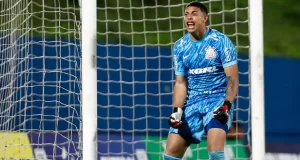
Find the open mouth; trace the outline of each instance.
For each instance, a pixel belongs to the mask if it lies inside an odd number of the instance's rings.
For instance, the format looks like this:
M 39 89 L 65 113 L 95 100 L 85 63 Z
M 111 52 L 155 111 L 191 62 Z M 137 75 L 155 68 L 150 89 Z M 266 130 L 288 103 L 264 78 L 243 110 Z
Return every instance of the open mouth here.
M 193 22 L 187 22 L 187 28 L 190 29 L 194 29 L 195 27 L 195 23 Z

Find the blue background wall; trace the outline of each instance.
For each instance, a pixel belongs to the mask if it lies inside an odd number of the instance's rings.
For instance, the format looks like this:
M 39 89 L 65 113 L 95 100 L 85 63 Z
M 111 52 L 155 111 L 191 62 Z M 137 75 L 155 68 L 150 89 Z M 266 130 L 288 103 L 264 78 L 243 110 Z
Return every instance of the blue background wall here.
M 116 46 L 117 47 L 102 47 L 98 46 L 98 58 L 97 62 L 98 70 L 98 107 L 98 127 L 100 132 L 109 130 L 118 132 L 120 128 L 124 128 L 124 133 L 129 132 L 135 129 L 136 134 L 143 134 L 147 130 L 151 134 L 166 134 L 168 127 L 166 119 L 170 115 L 171 111 L 172 95 L 170 91 L 165 92 L 164 87 L 172 87 L 171 81 L 174 77 L 173 72 L 170 68 L 172 67 L 171 51 L 165 48 L 149 47 L 138 47 L 132 48 Z M 74 46 L 63 45 L 59 48 L 37 44 L 33 44 L 33 52 L 34 60 L 30 61 L 29 65 L 33 68 L 30 78 L 32 80 L 30 85 L 35 87 L 29 88 L 27 92 L 32 93 L 28 98 L 29 102 L 20 102 L 21 106 L 31 106 L 27 109 L 19 108 L 21 114 L 26 111 L 27 116 L 20 116 L 16 123 L 17 124 L 25 119 L 32 121 L 25 121 L 23 126 L 19 126 L 15 128 L 37 129 L 62 130 L 79 127 L 79 120 L 73 117 L 79 117 L 80 113 L 78 96 L 77 94 L 80 88 L 78 81 L 80 77 L 78 66 L 80 66 L 79 59 L 73 55 L 79 54 L 79 49 Z M 300 124 L 298 124 L 298 114 L 300 111 L 296 100 L 300 98 L 299 94 L 300 86 L 300 75 L 298 71 L 300 67 L 300 60 L 265 57 L 265 95 L 266 135 L 267 141 L 280 141 L 300 142 Z M 55 81 L 59 79 L 62 82 L 69 80 L 73 82 L 69 83 L 60 83 L 61 88 L 58 90 L 54 83 L 43 88 L 42 81 Z M 238 111 L 238 120 L 244 121 L 248 121 L 248 112 L 242 111 Z M 238 102 L 240 108 L 247 109 L 249 105 L 248 99 L 240 98 Z M 248 62 L 239 61 L 239 69 L 242 73 L 248 71 Z M 247 87 L 240 87 L 239 94 L 244 97 L 249 97 L 249 91 Z M 248 84 L 248 75 L 240 75 L 240 84 Z M 66 69 L 65 73 L 59 74 L 52 71 L 58 68 Z M 59 61 L 50 57 L 64 57 Z M 54 116 L 62 118 L 54 122 Z M 34 72 L 42 69 L 47 72 Z M 51 95 L 42 98 L 41 94 Z M 45 120 L 43 124 L 40 123 L 40 118 Z M 71 71 L 66 68 L 78 68 Z M 75 104 L 67 107 L 63 104 Z M 248 57 L 240 56 L 245 61 Z M 75 93 L 69 95 L 69 90 Z M 164 120 L 159 119 L 155 117 L 163 117 Z M 248 126 L 245 124 L 242 126 L 246 129 Z M 148 68 L 147 72 L 140 71 Z M 55 95 L 59 90 L 60 96 Z M 107 85 L 106 80 L 112 82 Z M 133 61 L 129 58 L 136 57 Z M 160 58 L 156 58 L 160 52 Z M 44 60 L 43 56 L 49 56 Z M 158 81 L 162 83 L 150 83 Z M 58 97 L 61 103 L 57 103 Z M 148 118 L 144 118 L 147 112 Z M 123 58 L 119 60 L 120 54 Z M 71 120 L 72 124 L 66 122 Z M 70 111 L 70 107 L 75 108 Z M 119 117 L 127 117 L 122 119 Z
M 266 134 L 268 142 L 269 141 L 300 142 L 300 129 L 299 118 L 300 108 L 298 104 L 300 97 L 300 71 L 299 73 L 300 65 L 300 59 L 292 59 L 276 58 L 266 57 L 265 62 L 265 104 Z

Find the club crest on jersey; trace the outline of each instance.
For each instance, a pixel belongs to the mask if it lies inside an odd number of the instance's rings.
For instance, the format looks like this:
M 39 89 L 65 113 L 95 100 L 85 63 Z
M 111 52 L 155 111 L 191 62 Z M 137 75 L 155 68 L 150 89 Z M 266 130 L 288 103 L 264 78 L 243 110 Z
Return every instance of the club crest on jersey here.
M 217 57 L 216 56 L 215 48 L 210 46 L 206 48 L 205 51 L 206 51 L 205 58 L 209 60 L 211 60 Z

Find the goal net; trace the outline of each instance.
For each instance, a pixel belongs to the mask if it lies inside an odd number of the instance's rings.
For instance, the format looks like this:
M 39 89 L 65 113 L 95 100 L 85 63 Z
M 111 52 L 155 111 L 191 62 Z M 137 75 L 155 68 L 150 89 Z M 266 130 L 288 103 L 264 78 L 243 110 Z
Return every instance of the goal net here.
M 169 127 L 167 120 L 172 111 L 172 100 L 174 76 L 171 48 L 174 42 L 186 33 L 183 21 L 184 8 L 192 0 L 151 0 L 147 1 L 133 0 L 107 0 L 98 2 L 98 75 L 98 95 L 101 100 L 98 104 L 99 125 L 98 129 L 100 136 L 98 144 L 98 152 L 101 157 L 130 158 L 142 159 L 147 152 L 148 157 L 143 159 L 150 159 L 162 160 Z M 248 159 L 250 124 L 249 106 L 248 59 L 244 55 L 248 53 L 248 1 L 240 0 L 231 1 L 225 0 L 202 1 L 209 8 L 209 26 L 226 34 L 235 44 L 240 55 L 238 62 L 240 66 L 240 85 L 239 94 L 236 101 L 236 108 L 234 114 L 234 126 L 230 132 L 226 143 L 225 152 L 226 159 Z M 206 144 L 206 139 L 198 145 L 192 145 L 187 151 L 184 159 L 208 159 Z
M 29 159 L 48 159 L 65 160 L 82 159 L 82 150 L 81 109 L 81 45 L 80 8 L 77 0 L 1 0 L 0 4 L 0 44 L 1 50 L 0 67 L 0 158 Z M 186 5 L 191 0 L 99 0 L 97 6 L 97 68 L 98 126 L 97 147 L 98 159 L 104 160 L 113 159 L 162 160 L 168 128 L 167 120 L 172 110 L 172 94 L 174 79 L 172 55 L 171 51 L 173 43 L 184 34 L 183 13 Z M 240 87 L 234 114 L 236 127 L 230 132 L 225 149 L 226 159 L 247 159 L 250 139 L 249 87 L 248 76 L 248 58 L 243 54 L 248 52 L 248 1 L 244 0 L 228 1 L 224 0 L 203 1 L 209 9 L 209 26 L 226 34 L 235 44 L 239 53 L 240 79 Z M 186 152 L 185 159 L 207 159 L 206 140 L 200 144 L 191 146 Z
M 81 151 L 79 142 L 80 138 L 80 125 L 81 119 L 80 110 L 80 42 L 79 29 L 80 15 L 77 0 L 68 0 L 64 1 L 56 0 L 2 0 L 0 3 L 0 49 L 0 136 L 0 159 L 35 159 L 39 160 L 50 159 L 74 159 L 80 156 Z

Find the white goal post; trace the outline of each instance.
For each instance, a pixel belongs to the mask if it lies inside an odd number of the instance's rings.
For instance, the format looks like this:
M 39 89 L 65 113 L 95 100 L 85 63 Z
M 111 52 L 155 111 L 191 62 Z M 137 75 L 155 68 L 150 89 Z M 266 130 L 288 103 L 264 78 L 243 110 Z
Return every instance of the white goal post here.
M 250 50 L 249 54 L 250 58 L 250 79 L 251 87 L 250 91 L 251 95 L 250 99 L 251 107 L 251 128 L 252 136 L 251 140 L 252 144 L 251 143 L 252 149 L 252 160 L 265 160 L 265 118 L 264 111 L 265 107 L 264 100 L 264 63 L 263 28 L 263 0 L 249 0 L 249 30 Z
M 97 34 L 97 5 L 96 0 L 92 0 L 90 1 L 81 3 L 82 27 L 82 72 L 82 120 L 83 124 L 82 128 L 83 138 L 83 144 L 82 148 L 83 154 L 83 160 L 97 160 L 97 75 L 96 56 L 97 52 L 96 48 Z

